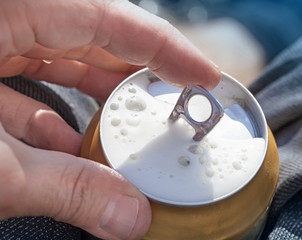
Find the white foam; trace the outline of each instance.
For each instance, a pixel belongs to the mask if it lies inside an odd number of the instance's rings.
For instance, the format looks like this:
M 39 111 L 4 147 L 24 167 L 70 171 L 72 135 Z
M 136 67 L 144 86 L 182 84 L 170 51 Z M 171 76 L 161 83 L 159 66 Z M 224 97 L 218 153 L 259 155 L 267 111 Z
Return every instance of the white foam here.
M 168 95 L 161 91 L 161 84 L 149 87 L 152 91 L 148 93 L 148 83 L 143 79 L 139 79 L 119 88 L 107 103 L 102 114 L 101 135 L 104 150 L 112 165 L 116 169 L 145 193 L 168 201 L 185 202 L 210 202 L 215 199 L 219 199 L 237 190 L 253 176 L 261 163 L 265 146 L 264 138 L 253 138 L 248 128 L 240 122 L 240 115 L 233 114 L 231 119 L 226 113 L 212 131 L 199 142 L 191 140 L 195 133 L 191 126 L 181 119 L 171 122 L 168 118 L 180 93 L 179 89 L 172 90 L 164 84 L 164 89 L 168 89 Z M 192 108 L 201 111 L 209 111 L 209 106 L 207 104 Z M 238 121 L 234 120 L 239 116 Z

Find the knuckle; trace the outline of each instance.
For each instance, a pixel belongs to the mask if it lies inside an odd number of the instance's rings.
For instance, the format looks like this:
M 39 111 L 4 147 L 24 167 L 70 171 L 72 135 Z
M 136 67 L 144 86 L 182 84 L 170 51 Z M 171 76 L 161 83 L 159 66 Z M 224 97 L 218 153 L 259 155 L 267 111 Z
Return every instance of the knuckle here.
M 169 44 L 170 39 L 174 37 L 173 36 L 178 34 L 178 33 L 177 29 L 172 26 L 167 20 L 160 20 L 160 22 L 158 26 L 158 29 L 162 29 L 162 31 L 158 31 L 157 40 L 158 41 L 154 41 L 155 45 L 154 44 L 154 48 L 152 51 L 152 55 L 149 60 L 146 64 L 150 69 L 150 70 L 155 72 L 156 71 L 160 69 L 161 69 L 162 65 L 164 65 L 163 59 L 165 59 L 163 57 L 166 53 Z
M 27 19 L 24 15 L 20 18 L 18 14 L 19 19 L 10 11 L 8 7 L 4 5 L 3 7 L 6 11 L 2 11 L 3 15 L 3 20 L 0 25 L 0 29 L 2 33 L 5 37 L 5 41 L 0 41 L 0 58 L 7 57 L 16 56 L 24 53 L 30 49 L 34 41 L 34 35 L 30 27 L 29 27 Z M 20 31 L 20 23 L 25 31 Z M 13 22 L 19 24 L 10 24 Z M 26 34 L 26 38 L 22 37 Z
M 90 193 L 90 185 L 91 179 L 86 168 L 84 164 L 80 167 L 75 168 L 73 167 L 68 167 L 63 171 L 63 175 L 60 182 L 61 187 L 59 188 L 63 189 L 62 198 L 61 200 L 62 206 L 58 208 L 58 210 L 54 217 L 55 219 L 62 220 L 68 222 L 74 222 L 78 220 L 76 219 L 81 219 L 81 217 L 86 211 L 89 206 L 88 201 Z
M 18 210 L 15 206 L 16 201 L 18 201 L 19 197 L 25 189 L 26 181 L 25 174 L 16 157 L 14 153 L 14 150 L 7 141 L 8 135 L 1 128 L 0 135 L 0 150 L 1 154 L 0 159 L 0 187 L 1 191 L 0 198 L 0 220 L 5 218 L 10 217 L 14 214 L 17 214 Z

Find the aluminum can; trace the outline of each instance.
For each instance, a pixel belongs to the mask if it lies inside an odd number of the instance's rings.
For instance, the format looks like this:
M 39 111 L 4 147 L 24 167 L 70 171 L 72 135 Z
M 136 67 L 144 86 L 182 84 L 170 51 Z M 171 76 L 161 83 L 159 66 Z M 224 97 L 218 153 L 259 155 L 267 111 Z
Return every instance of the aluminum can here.
M 251 93 L 240 83 L 229 75 L 222 73 L 222 78 L 217 87 L 210 92 L 218 101 L 224 109 L 228 108 L 230 104 L 235 103 L 241 106 L 244 110 L 251 124 L 249 130 L 253 132 L 254 136 L 263 138 L 265 142 L 265 150 L 261 158 L 257 167 L 251 177 L 246 181 L 236 190 L 217 198 L 206 201 L 195 201 L 191 202 L 166 200 L 153 194 L 150 194 L 141 189 L 150 199 L 152 214 L 152 222 L 149 230 L 143 239 L 148 240 L 186 240 L 191 239 L 195 240 L 236 239 L 242 239 L 246 240 L 259 239 L 265 224 L 269 207 L 273 198 L 278 179 L 279 165 L 277 147 L 274 138 L 266 122 L 264 115 L 260 106 Z M 115 106 L 110 106 L 110 99 L 116 97 L 117 92 L 135 79 L 140 79 L 144 84 L 153 83 L 160 80 L 148 69 L 143 69 L 134 74 L 121 83 L 111 95 L 103 107 L 95 115 L 87 129 L 83 142 L 81 153 L 83 157 L 96 161 L 114 168 L 109 154 L 103 145 L 102 125 L 104 118 L 109 117 L 103 113 L 107 111 L 105 109 Z

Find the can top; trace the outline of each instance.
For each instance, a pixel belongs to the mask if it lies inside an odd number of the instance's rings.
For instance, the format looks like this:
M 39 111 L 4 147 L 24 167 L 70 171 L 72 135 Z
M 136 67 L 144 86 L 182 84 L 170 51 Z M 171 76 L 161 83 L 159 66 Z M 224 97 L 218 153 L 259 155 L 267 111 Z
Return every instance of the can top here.
M 249 183 L 259 170 L 265 157 L 267 145 L 267 127 L 263 113 L 258 103 L 245 87 L 224 73 L 219 85 L 211 93 L 217 100 L 224 110 L 223 116 L 214 128 L 199 142 L 192 140 L 195 132 L 191 125 L 181 119 L 172 122 L 169 117 L 182 90 L 164 83 L 151 73 L 148 69 L 144 69 L 131 76 L 119 85 L 108 99 L 104 106 L 100 122 L 100 137 L 103 150 L 109 164 L 134 184 L 146 195 L 153 200 L 166 204 L 181 206 L 198 206 L 217 202 L 233 195 Z M 194 109 L 202 113 L 207 111 L 212 107 L 199 102 Z

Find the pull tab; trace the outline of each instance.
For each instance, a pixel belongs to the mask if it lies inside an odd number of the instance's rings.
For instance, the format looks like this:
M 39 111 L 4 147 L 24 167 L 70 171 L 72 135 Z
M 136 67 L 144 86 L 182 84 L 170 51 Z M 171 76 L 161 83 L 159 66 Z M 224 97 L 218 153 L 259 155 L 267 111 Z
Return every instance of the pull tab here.
M 173 121 L 176 121 L 180 117 L 187 121 L 195 130 L 195 134 L 193 138 L 194 141 L 200 141 L 218 122 L 223 115 L 223 109 L 214 97 L 207 91 L 200 86 L 192 85 L 187 85 L 182 92 L 169 118 Z M 206 97 L 209 101 L 211 105 L 211 114 L 207 120 L 199 122 L 193 119 L 189 113 L 188 109 L 188 105 L 190 100 L 193 96 L 198 94 Z

